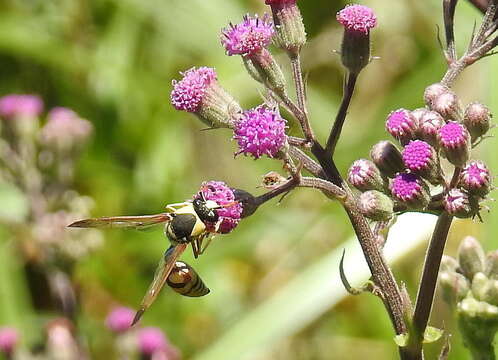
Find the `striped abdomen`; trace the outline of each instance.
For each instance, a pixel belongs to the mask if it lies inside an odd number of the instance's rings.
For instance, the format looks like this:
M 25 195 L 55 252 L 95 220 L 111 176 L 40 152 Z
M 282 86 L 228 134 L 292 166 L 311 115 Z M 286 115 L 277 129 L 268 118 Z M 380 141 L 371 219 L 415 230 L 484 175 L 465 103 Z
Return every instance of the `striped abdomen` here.
M 189 265 L 181 261 L 177 261 L 173 269 L 167 279 L 167 284 L 176 292 L 184 296 L 193 297 L 200 297 L 206 295 L 210 292 L 209 288 L 207 287 L 194 269 Z

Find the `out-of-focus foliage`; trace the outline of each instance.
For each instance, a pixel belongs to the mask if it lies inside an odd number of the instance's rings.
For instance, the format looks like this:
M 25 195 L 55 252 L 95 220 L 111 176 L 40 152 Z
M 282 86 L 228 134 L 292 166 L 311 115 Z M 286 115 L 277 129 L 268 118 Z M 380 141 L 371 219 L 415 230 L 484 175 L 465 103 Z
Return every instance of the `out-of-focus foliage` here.
M 0 93 L 39 93 L 50 106 L 68 106 L 94 123 L 95 133 L 77 168 L 78 191 L 96 199 L 93 216 L 158 213 L 167 205 L 192 197 L 203 180 L 223 180 L 235 187 L 257 193 L 261 175 L 281 165 L 268 159 L 256 161 L 243 157 L 233 158 L 234 146 L 227 131 L 200 131 L 203 125 L 187 113 L 175 112 L 168 102 L 172 79 L 181 71 L 197 65 L 215 66 L 221 83 L 248 109 L 261 101 L 257 86 L 243 70 L 239 57 L 226 57 L 219 43 L 219 30 L 231 21 L 239 21 L 244 13 L 265 12 L 263 1 L 187 0 L 6 0 L 0 1 Z M 232 234 L 217 237 L 205 255 L 195 261 L 195 266 L 213 292 L 207 297 L 188 300 L 166 288 L 143 318 L 143 324 L 161 327 L 186 358 L 194 358 L 210 347 L 256 307 L 343 242 L 352 232 L 346 217 L 337 204 L 330 203 L 319 193 L 302 189 L 294 192 L 279 204 L 274 201 L 243 222 Z M 441 17 L 440 1 L 363 1 L 377 12 L 380 24 L 372 34 L 374 55 L 379 57 L 362 73 L 337 153 L 338 165 L 343 172 L 354 159 L 366 156 L 372 143 L 386 137 L 383 124 L 387 112 L 398 107 L 414 108 L 422 106 L 423 87 L 440 79 L 446 68 L 436 37 Z M 72 278 L 79 288 L 80 311 L 77 324 L 95 359 L 106 358 L 112 339 L 104 324 L 105 314 L 116 304 L 137 307 L 150 281 L 157 261 L 168 244 L 160 230 L 147 232 L 108 230 L 103 247 L 77 265 Z M 364 295 L 347 299 L 312 323 L 303 320 L 300 331 L 261 350 L 257 359 L 324 359 L 397 358 L 390 322 L 379 299 Z M 340 100 L 343 75 L 337 54 L 341 32 L 334 15 L 345 3 L 319 0 L 300 2 L 309 34 L 309 43 L 302 56 L 307 74 L 312 123 L 322 140 L 326 135 Z M 35 313 L 28 293 L 24 271 L 8 229 L 0 227 L 0 322 L 22 328 L 26 346 L 34 346 L 50 313 Z M 498 111 L 497 60 L 489 57 L 467 70 L 456 85 L 456 91 L 466 103 L 476 99 L 489 104 L 493 112 Z M 484 223 L 456 222 L 446 252 L 453 254 L 462 234 L 476 234 L 487 249 L 497 248 L 497 211 L 483 215 Z M 447 307 L 437 300 L 432 323 L 453 333 L 451 360 L 466 356 Z M 413 296 L 423 260 L 423 248 L 394 268 Z M 463 0 L 457 11 L 457 40 L 463 49 L 479 13 Z M 11 212 L 23 210 L 14 190 L 0 187 L 0 203 Z M 491 154 L 498 150 L 498 143 L 491 139 L 479 148 Z M 257 326 L 240 336 L 240 342 L 266 329 Z M 292 302 L 309 294 L 298 291 L 285 301 Z M 498 169 L 498 158 L 488 156 L 491 170 Z M 190 252 L 183 257 L 194 264 Z M 284 64 L 287 60 L 282 53 L 278 56 Z

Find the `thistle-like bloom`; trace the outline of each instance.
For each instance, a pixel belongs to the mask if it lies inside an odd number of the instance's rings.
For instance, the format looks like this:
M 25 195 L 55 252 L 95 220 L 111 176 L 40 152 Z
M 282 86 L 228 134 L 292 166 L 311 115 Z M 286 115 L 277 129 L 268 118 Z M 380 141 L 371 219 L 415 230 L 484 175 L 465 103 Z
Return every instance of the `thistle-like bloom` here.
M 395 177 L 391 184 L 390 189 L 393 197 L 401 203 L 412 209 L 422 209 L 426 207 L 430 201 L 430 197 L 427 185 L 424 182 L 420 177 L 412 173 L 402 173 Z
M 485 197 L 489 193 L 491 186 L 491 176 L 489 170 L 485 164 L 481 161 L 472 161 L 463 168 L 460 177 L 459 184 L 471 194 L 480 196 L 481 197 Z
M 0 353 L 6 354 L 8 355 L 12 353 L 17 344 L 19 339 L 19 335 L 17 331 L 13 328 L 9 327 L 2 327 L 4 328 L 0 328 Z
M 418 124 L 413 116 L 410 111 L 401 108 L 390 113 L 387 118 L 386 125 L 386 129 L 392 136 L 398 140 L 404 145 L 411 140 L 415 138 L 415 134 L 417 130 Z
M 231 232 L 239 223 L 243 209 L 241 204 L 236 200 L 234 191 L 223 182 L 219 181 L 211 181 L 202 183 L 200 191 L 203 195 L 205 200 L 210 200 L 214 201 L 219 205 L 223 207 L 216 210 L 219 217 L 218 223 L 219 221 L 218 229 L 216 229 L 216 224 L 207 224 L 211 231 L 216 231 L 219 233 L 225 234 Z M 195 196 L 199 198 L 199 195 Z
M 48 120 L 41 131 L 41 139 L 47 144 L 56 146 L 60 149 L 66 149 L 81 143 L 87 139 L 93 130 L 92 124 L 87 120 L 83 119 L 73 111 L 67 108 L 61 107 L 56 107 L 51 110 L 47 116 Z
M 245 15 L 242 23 L 236 25 L 230 24 L 228 28 L 223 29 L 221 37 L 221 43 L 225 48 L 229 56 L 236 55 L 251 55 L 267 47 L 271 42 L 274 31 L 273 24 L 269 21 L 269 17 L 265 14 L 262 18 L 256 16 L 252 17 Z
M 421 139 L 425 141 L 435 148 L 439 148 L 438 137 L 438 133 L 441 128 L 445 123 L 444 119 L 439 113 L 432 111 L 425 110 L 427 111 L 420 117 L 419 122 L 418 133 Z
M 146 327 L 139 330 L 137 335 L 137 339 L 138 347 L 140 351 L 143 355 L 150 356 L 151 359 L 156 357 L 160 359 L 174 360 L 178 359 L 178 350 L 172 346 L 164 334 L 159 328 L 155 327 Z M 160 354 L 163 356 L 158 356 Z
M 456 166 L 462 166 L 468 161 L 470 150 L 470 136 L 466 128 L 462 125 L 456 122 L 449 122 L 440 129 L 438 136 L 440 148 L 442 149 L 444 154 L 450 163 Z
M 471 135 L 472 141 L 487 133 L 490 127 L 490 123 L 491 115 L 489 108 L 484 105 L 480 103 L 475 102 L 468 105 L 465 110 L 464 118 L 463 122 L 466 127 Z
M 286 122 L 275 109 L 271 109 L 264 105 L 262 105 L 245 112 L 240 120 L 235 124 L 234 135 L 234 139 L 238 142 L 239 150 L 236 154 L 248 154 L 257 159 L 264 155 L 274 158 L 286 143 L 287 137 L 285 133 L 286 126 Z
M 376 190 L 366 191 L 367 192 L 362 193 L 359 199 L 358 204 L 360 211 L 363 215 L 375 221 L 384 221 L 388 220 L 392 217 L 393 213 L 393 209 L 394 205 L 392 200 L 388 196 L 381 192 Z
M 337 13 L 336 17 L 339 22 L 344 26 L 347 31 L 352 31 L 359 32 L 364 34 L 368 34 L 371 29 L 377 25 L 377 19 L 375 14 L 371 8 L 361 5 L 349 5 Z
M 214 127 L 232 127 L 234 118 L 241 110 L 237 102 L 218 84 L 216 71 L 212 68 L 204 67 L 199 68 L 192 68 L 182 73 L 183 77 L 180 81 L 172 80 L 173 88 L 170 96 L 172 105 L 178 110 L 194 113 L 204 122 L 209 126 Z
M 467 218 L 473 215 L 474 213 L 468 194 L 460 189 L 456 188 L 451 188 L 448 192 L 443 199 L 443 205 L 447 213 L 453 216 L 461 218 Z
M 341 60 L 343 65 L 353 74 L 358 74 L 370 61 L 370 30 L 377 25 L 377 19 L 372 9 L 362 5 L 349 5 L 337 13 L 336 19 L 344 26 L 344 32 L 341 47 Z
M 349 183 L 359 190 L 362 191 L 373 190 L 377 190 L 382 191 L 384 186 L 384 182 L 381 175 L 379 170 L 374 163 L 368 160 L 364 159 L 359 159 L 354 162 L 351 166 L 348 172 L 348 179 Z
M 375 144 L 372 148 L 370 152 L 370 156 L 373 161 L 377 167 L 383 175 L 391 178 L 395 177 L 397 173 L 401 172 L 405 169 L 401 153 L 400 152 L 395 145 L 388 141 L 380 141 L 379 143 Z
M 129 308 L 125 307 L 117 307 L 111 311 L 108 315 L 106 319 L 106 326 L 112 331 L 116 333 L 120 333 L 124 332 L 130 328 L 135 315 L 135 311 Z
M 427 143 L 421 140 L 416 140 L 410 142 L 403 150 L 402 154 L 404 163 L 407 169 L 411 170 L 411 172 L 415 173 L 431 181 L 437 180 L 437 158 L 435 150 Z
M 427 106 L 431 108 L 432 106 L 433 101 L 440 95 L 446 92 L 451 91 L 448 87 L 440 83 L 436 83 L 427 87 L 424 92 L 424 101 Z
M 43 102 L 40 97 L 35 95 L 15 94 L 11 94 L 0 98 L 0 116 L 5 118 L 24 117 L 37 117 L 43 110 Z

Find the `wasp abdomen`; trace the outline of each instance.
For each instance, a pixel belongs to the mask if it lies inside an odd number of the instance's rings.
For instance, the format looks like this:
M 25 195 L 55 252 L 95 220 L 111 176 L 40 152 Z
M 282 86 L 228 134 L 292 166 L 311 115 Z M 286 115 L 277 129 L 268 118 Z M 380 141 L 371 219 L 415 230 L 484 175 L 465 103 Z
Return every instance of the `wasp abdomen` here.
M 206 295 L 210 292 L 209 288 L 207 287 L 194 269 L 189 265 L 181 261 L 177 261 L 173 269 L 167 279 L 167 284 L 176 292 L 184 296 L 193 297 L 200 297 Z

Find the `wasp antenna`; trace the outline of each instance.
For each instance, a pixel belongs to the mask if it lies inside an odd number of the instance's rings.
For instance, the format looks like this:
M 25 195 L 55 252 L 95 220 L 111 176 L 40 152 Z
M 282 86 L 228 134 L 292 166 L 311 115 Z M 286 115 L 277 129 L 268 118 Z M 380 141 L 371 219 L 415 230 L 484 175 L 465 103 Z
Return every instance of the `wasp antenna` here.
M 145 310 L 146 309 L 142 308 L 141 309 L 137 311 L 133 320 L 131 326 L 134 326 L 140 319 L 145 311 Z

